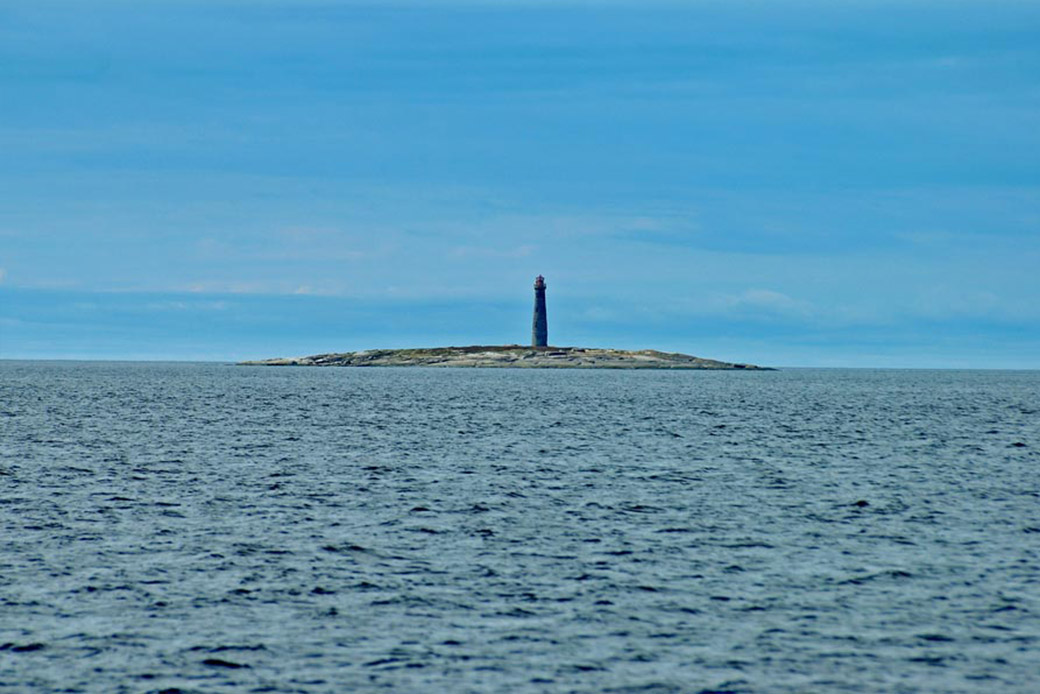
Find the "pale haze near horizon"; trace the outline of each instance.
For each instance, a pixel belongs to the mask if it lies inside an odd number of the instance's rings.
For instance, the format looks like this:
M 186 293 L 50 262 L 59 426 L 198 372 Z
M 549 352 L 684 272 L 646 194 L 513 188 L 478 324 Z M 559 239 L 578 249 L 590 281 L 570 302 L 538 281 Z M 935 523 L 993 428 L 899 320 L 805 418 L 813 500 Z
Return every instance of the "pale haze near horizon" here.
M 533 277 L 547 276 L 550 342 L 554 344 L 659 349 L 764 365 L 1040 368 L 1040 128 L 1040 5 L 1022 2 L 610 2 L 206 2 L 15 2 L 0 9 L 0 358 L 177 359 L 233 360 L 382 347 L 521 343 L 529 340 Z

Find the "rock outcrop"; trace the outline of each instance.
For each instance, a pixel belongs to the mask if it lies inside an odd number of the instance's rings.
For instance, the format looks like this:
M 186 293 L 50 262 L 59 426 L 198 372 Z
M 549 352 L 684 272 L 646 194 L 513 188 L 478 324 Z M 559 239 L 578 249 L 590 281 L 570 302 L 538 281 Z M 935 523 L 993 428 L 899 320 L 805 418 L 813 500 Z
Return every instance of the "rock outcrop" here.
M 394 366 L 526 368 L 597 368 L 620 369 L 723 369 L 767 370 L 756 365 L 723 362 L 676 353 L 669 353 L 652 350 L 627 351 L 623 350 L 573 347 L 553 347 L 535 348 L 516 345 L 402 349 L 382 349 L 343 353 L 334 353 L 295 358 L 281 358 L 242 362 L 246 365 L 295 366 L 389 367 Z

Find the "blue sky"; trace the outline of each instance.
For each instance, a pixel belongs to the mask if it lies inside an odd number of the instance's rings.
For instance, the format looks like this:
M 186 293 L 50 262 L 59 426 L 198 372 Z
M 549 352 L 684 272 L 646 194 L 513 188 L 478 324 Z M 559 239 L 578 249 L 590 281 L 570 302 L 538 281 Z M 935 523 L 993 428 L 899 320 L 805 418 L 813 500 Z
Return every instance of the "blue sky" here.
M 716 358 L 777 365 L 1040 368 L 1040 3 L 1022 1 L 634 2 L 224 0 L 58 2 L 9 0 L 0 6 L 0 358 L 237 359 L 380 347 L 528 341 L 533 276 L 546 275 L 552 343 L 667 349 Z

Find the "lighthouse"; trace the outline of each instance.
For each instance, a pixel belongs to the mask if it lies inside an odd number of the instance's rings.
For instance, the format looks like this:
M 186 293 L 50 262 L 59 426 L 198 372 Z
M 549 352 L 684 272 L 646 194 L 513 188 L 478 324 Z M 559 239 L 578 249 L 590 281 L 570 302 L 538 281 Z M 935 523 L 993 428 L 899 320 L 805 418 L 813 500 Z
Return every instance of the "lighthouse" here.
M 548 339 L 546 305 L 545 294 L 546 286 L 545 281 L 543 276 L 539 275 L 534 282 L 535 298 L 533 318 L 532 343 L 533 348 L 548 346 Z

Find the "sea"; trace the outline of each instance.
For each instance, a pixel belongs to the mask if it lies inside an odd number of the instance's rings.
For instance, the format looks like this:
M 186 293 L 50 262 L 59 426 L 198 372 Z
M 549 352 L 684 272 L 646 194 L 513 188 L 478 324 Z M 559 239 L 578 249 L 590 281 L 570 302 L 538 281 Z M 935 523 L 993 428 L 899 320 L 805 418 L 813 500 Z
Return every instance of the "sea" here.
M 1040 371 L 885 370 L 662 371 L 257 367 L 224 364 L 0 361 L 0 692 L 402 692 L 431 693 L 1008 692 L 1040 692 Z

